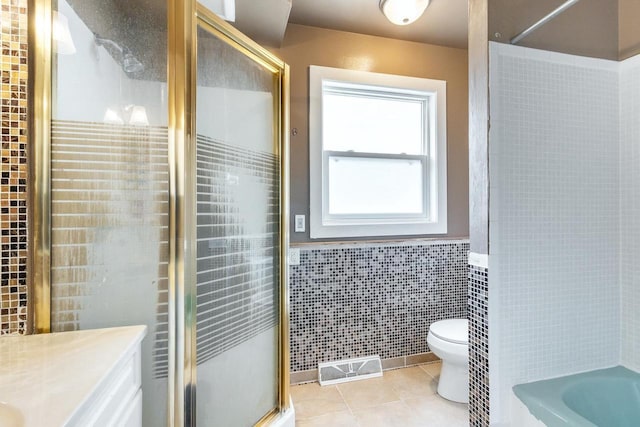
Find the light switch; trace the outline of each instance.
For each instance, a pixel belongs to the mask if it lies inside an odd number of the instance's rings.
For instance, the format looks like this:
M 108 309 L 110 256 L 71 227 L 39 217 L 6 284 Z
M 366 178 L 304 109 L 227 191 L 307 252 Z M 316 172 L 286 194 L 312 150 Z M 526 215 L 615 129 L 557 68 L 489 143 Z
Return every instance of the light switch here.
M 300 263 L 300 249 L 298 248 L 290 248 L 288 253 L 289 263 L 291 265 L 299 265 Z
M 305 215 L 295 215 L 295 232 L 305 232 L 306 227 L 305 220 Z

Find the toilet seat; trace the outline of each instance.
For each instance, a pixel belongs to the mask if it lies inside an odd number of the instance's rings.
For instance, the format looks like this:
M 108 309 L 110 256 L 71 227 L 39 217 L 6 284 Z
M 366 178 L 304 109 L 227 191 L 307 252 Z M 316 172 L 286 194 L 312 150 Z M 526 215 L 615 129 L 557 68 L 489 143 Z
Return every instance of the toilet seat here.
M 468 319 L 448 319 L 446 320 L 442 320 L 431 324 L 429 330 L 431 334 L 440 339 L 447 342 L 457 344 L 468 345 Z

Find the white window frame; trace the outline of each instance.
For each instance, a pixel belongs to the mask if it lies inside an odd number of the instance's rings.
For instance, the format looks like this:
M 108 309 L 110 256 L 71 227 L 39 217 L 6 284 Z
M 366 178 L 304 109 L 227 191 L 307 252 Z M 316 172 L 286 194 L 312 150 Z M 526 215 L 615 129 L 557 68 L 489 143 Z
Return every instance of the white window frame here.
M 310 104 L 309 128 L 310 192 L 310 238 L 368 237 L 379 236 L 439 234 L 447 234 L 447 187 L 446 86 L 445 81 L 315 66 L 310 66 L 309 94 Z M 380 97 L 385 96 L 407 99 L 418 99 L 425 102 L 426 119 L 424 123 L 426 137 L 424 155 L 363 153 L 324 151 L 322 137 L 322 97 L 325 84 L 332 88 L 348 88 L 354 85 L 370 87 L 372 96 Z M 398 214 L 382 215 L 330 215 L 328 211 L 328 172 L 328 161 L 331 156 L 346 157 L 404 159 L 424 162 L 423 166 L 425 187 L 423 213 L 419 215 Z

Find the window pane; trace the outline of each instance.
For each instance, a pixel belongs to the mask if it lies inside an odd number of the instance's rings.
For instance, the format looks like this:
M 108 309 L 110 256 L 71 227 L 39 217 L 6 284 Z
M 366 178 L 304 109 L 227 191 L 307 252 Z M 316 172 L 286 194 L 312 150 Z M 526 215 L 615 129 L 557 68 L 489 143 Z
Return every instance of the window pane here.
M 356 214 L 421 214 L 423 210 L 423 163 L 417 160 L 344 157 L 333 156 L 329 160 L 329 213 L 333 215 Z
M 422 102 L 415 100 L 404 100 L 370 97 L 347 94 L 325 93 L 323 95 L 323 150 L 367 152 L 377 153 L 410 154 L 418 155 L 423 154 L 423 134 L 422 129 L 424 116 Z

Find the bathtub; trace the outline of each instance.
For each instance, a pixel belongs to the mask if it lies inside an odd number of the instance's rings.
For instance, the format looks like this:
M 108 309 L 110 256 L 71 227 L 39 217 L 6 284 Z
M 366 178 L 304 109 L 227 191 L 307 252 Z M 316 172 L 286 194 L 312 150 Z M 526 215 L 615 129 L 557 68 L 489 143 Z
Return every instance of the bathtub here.
M 525 384 L 516 385 L 513 389 L 514 395 L 512 417 L 514 421 L 513 425 L 521 427 L 591 426 L 608 427 L 640 427 L 640 374 L 620 366 L 610 368 Z

